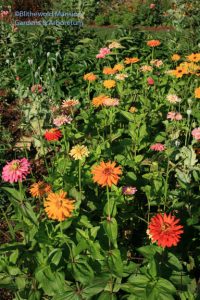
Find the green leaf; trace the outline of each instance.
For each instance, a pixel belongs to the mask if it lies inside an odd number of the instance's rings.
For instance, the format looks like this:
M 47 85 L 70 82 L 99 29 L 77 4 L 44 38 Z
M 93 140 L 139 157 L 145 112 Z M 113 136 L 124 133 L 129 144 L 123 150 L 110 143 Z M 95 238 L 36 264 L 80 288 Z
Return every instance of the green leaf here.
M 108 292 L 102 292 L 98 298 L 97 300 L 117 300 L 117 298 L 115 294 Z
M 89 283 L 93 280 L 94 276 L 94 274 L 93 270 L 87 262 L 83 260 L 79 260 L 72 263 L 69 263 L 67 267 L 68 269 L 71 273 L 75 279 L 75 280 L 79 281 L 84 284 L 88 284 Z
M 13 188 L 5 187 L 0 188 L 4 190 L 7 192 L 15 199 L 21 201 L 25 198 L 24 197 L 23 193 L 21 193 L 17 190 Z
M 169 281 L 163 278 L 159 278 L 157 282 L 156 288 L 159 289 L 160 292 L 164 294 L 164 293 L 169 294 L 174 294 L 176 293 L 176 289 L 173 284 Z
M 115 218 L 110 218 L 112 219 L 103 221 L 103 226 L 106 233 L 108 237 L 111 241 L 115 248 L 117 248 L 117 242 L 118 230 L 118 226 L 117 222 Z
M 174 267 L 175 267 L 176 270 L 181 271 L 183 268 L 181 263 L 178 259 L 173 253 L 169 252 L 168 251 L 168 255 L 167 264 L 169 264 Z
M 119 277 L 122 277 L 123 271 L 123 263 L 121 258 L 121 254 L 119 250 L 117 249 L 113 249 L 115 250 L 110 250 L 108 254 L 108 264 L 110 271 L 111 272 L 115 275 Z
M 97 277 L 95 277 L 93 281 L 82 290 L 82 294 L 83 298 L 88 299 L 93 296 L 98 294 L 99 293 L 104 289 L 108 282 L 110 278 L 109 274 L 102 274 L 101 276 Z
M 137 249 L 139 253 L 143 255 L 146 258 L 150 259 L 158 252 L 160 255 L 162 252 L 162 248 L 155 245 L 146 245 L 148 246 L 144 246 Z
M 120 112 L 128 121 L 135 122 L 135 118 L 134 114 L 133 114 L 129 112 L 123 111 L 121 110 Z

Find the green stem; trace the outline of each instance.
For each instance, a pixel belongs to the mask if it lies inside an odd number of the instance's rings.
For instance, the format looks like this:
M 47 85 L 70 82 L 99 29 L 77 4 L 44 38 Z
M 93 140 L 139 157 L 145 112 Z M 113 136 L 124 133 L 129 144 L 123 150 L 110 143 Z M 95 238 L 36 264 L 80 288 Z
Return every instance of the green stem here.
M 23 210 L 23 206 L 24 206 L 23 202 L 25 194 L 24 193 L 22 185 L 22 182 L 18 181 L 19 191 L 21 195 L 20 203 L 22 208 L 22 212 Z M 22 216 L 22 223 L 24 235 L 24 238 L 26 245 L 27 243 L 26 233 L 24 220 L 23 217 L 23 213 Z
M 169 171 L 169 159 L 168 157 L 167 168 L 166 173 L 166 177 L 164 187 L 164 210 L 165 212 L 167 199 L 168 185 Z
M 81 184 L 81 176 L 82 162 L 80 159 L 79 162 L 78 174 L 79 180 L 79 186 L 80 200 L 81 200 L 82 187 Z

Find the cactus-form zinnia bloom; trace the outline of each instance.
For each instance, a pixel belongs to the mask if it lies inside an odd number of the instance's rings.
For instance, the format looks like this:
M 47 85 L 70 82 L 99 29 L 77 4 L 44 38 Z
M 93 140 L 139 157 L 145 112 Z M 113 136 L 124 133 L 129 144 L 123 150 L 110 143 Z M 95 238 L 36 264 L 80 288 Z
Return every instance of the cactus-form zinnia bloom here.
M 156 47 L 160 45 L 162 43 L 158 40 L 149 40 L 148 42 L 147 40 L 147 45 L 150 47 Z
M 158 246 L 164 247 L 162 248 L 176 246 L 180 240 L 180 236 L 183 232 L 182 227 L 183 229 L 183 226 L 178 224 L 180 220 L 174 216 L 171 216 L 171 214 L 167 215 L 165 212 L 164 215 L 160 214 L 158 214 L 151 219 L 148 228 L 149 235 L 151 236 L 152 242 L 157 242 Z
M 30 164 L 26 158 L 24 158 L 20 159 L 12 160 L 11 162 L 7 162 L 7 163 L 3 168 L 2 175 L 2 179 L 6 182 L 12 183 L 20 181 L 21 183 L 22 181 L 22 180 L 26 178 L 26 177 L 30 172 Z
M 51 186 L 48 184 L 42 181 L 38 181 L 37 183 L 33 183 L 30 187 L 29 191 L 33 198 L 34 197 L 39 198 L 45 195 L 46 194 L 48 194 L 51 190 Z
M 61 190 L 57 193 L 50 192 L 44 202 L 45 211 L 50 219 L 51 219 L 59 221 L 63 221 L 68 218 L 72 216 L 72 213 L 75 208 L 74 203 L 76 201 L 66 198 L 67 193 L 62 190 Z
M 115 168 L 116 164 L 115 162 L 110 162 L 110 161 L 106 163 L 104 162 L 102 162 L 98 165 L 93 167 L 91 172 L 93 176 L 93 181 L 97 183 L 102 187 L 107 186 L 111 187 L 114 183 L 116 186 L 120 178 L 119 175 L 123 174 L 122 173 L 121 166 L 116 167 Z

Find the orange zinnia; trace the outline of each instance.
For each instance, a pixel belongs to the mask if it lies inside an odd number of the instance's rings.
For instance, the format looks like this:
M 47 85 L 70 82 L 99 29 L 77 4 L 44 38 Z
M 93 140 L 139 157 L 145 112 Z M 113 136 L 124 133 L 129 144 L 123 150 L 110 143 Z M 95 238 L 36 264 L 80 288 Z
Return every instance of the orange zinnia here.
M 109 98 L 109 97 L 103 94 L 101 95 L 100 95 L 96 97 L 93 98 L 92 102 L 93 106 L 98 107 L 102 105 L 103 105 L 103 104 L 105 100 L 105 99 Z
M 150 237 L 152 241 L 153 242 L 157 242 L 159 247 L 160 246 L 164 248 L 167 247 L 176 246 L 178 243 L 180 239 L 180 234 L 183 234 L 183 229 L 182 231 L 183 226 L 178 224 L 180 220 L 176 218 L 170 214 L 167 216 L 166 212 L 164 215 L 160 214 L 158 214 L 152 218 L 149 224 L 148 231 Z
M 116 186 L 119 180 L 119 175 L 122 174 L 121 166 L 115 167 L 116 163 L 114 162 L 110 162 L 110 161 L 106 163 L 104 162 L 102 162 L 98 165 L 93 167 L 92 171 L 91 172 L 93 175 L 93 181 L 96 182 L 103 187 L 106 186 L 107 186 L 111 187 L 113 183 Z
M 83 80 L 94 81 L 98 78 L 97 77 L 94 73 L 89 73 L 85 74 L 83 78 L 85 79 Z
M 110 67 L 104 67 L 103 70 L 103 74 L 108 75 L 112 75 L 116 73 L 116 70 L 115 70 Z
M 190 54 L 192 55 L 186 56 L 189 61 L 194 62 L 199 62 L 200 60 L 200 53 L 194 53 Z
M 45 195 L 46 194 L 48 194 L 51 190 L 51 186 L 48 184 L 42 181 L 37 182 L 39 183 L 34 183 L 31 185 L 29 190 L 32 196 L 32 197 L 36 197 L 39 198 Z
M 113 88 L 117 85 L 116 84 L 115 80 L 104 80 L 103 84 L 104 86 L 105 87 L 109 89 Z
M 124 69 L 124 65 L 122 64 L 116 64 L 113 68 L 113 70 L 118 71 L 122 71 Z
M 177 78 L 181 78 L 183 75 L 188 73 L 187 70 L 187 69 L 188 68 L 179 66 L 175 69 L 177 70 L 174 70 L 173 76 L 174 74 Z
M 62 190 L 61 190 L 57 193 L 50 192 L 47 198 L 44 202 L 44 204 L 45 210 L 49 218 L 54 220 L 63 221 L 67 218 L 71 217 L 72 215 L 72 213 L 75 208 L 74 203 L 76 201 L 69 199 L 66 198 L 67 193 Z
M 174 61 L 177 61 L 181 58 L 180 55 L 176 54 L 173 54 L 171 58 L 173 62 Z
M 196 98 L 200 98 L 200 87 L 199 87 L 195 89 L 195 96 Z
M 125 58 L 124 64 L 125 63 L 126 64 L 130 64 L 137 63 L 140 59 L 136 57 L 132 57 L 134 58 Z
M 155 47 L 160 45 L 162 43 L 158 40 L 149 40 L 148 42 L 147 40 L 147 45 L 151 47 Z

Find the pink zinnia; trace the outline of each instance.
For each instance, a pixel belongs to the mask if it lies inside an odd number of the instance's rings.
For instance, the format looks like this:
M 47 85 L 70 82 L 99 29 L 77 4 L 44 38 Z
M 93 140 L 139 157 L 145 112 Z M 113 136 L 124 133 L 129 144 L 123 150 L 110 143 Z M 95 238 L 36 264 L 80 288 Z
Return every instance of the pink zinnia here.
M 124 195 L 134 195 L 137 191 L 136 187 L 130 186 L 126 186 L 122 188 L 122 191 Z
M 64 124 L 70 124 L 72 120 L 73 119 L 69 116 L 61 115 L 56 118 L 54 118 L 53 123 L 54 125 L 58 126 L 58 127 L 63 125 Z
M 147 83 L 150 85 L 154 85 L 154 79 L 152 77 L 148 77 L 147 79 Z
M 149 9 L 154 9 L 156 5 L 153 3 L 151 3 L 149 7 L 151 8 Z
M 165 150 L 165 146 L 164 145 L 160 143 L 157 143 L 150 146 L 151 151 L 152 150 L 157 151 L 161 152 L 159 151 L 164 151 Z
M 192 130 L 192 135 L 196 140 L 200 140 L 200 127 L 196 128 Z
M 110 49 L 108 48 L 101 48 L 99 52 L 100 53 L 96 55 L 96 58 L 104 58 L 106 55 L 111 53 Z
M 31 91 L 32 93 L 39 92 L 37 93 L 42 93 L 43 90 L 42 85 L 38 84 L 34 85 L 31 87 Z
M 167 117 L 167 119 L 179 121 L 180 120 L 182 120 L 182 115 L 179 113 L 174 112 L 172 111 L 173 112 L 168 112 Z
M 2 173 L 2 179 L 7 182 L 13 183 L 18 181 L 22 182 L 22 180 L 26 178 L 27 174 L 31 173 L 30 172 L 30 164 L 26 158 L 24 158 L 20 159 L 12 160 L 11 162 L 7 162 L 7 165 L 4 166 Z

